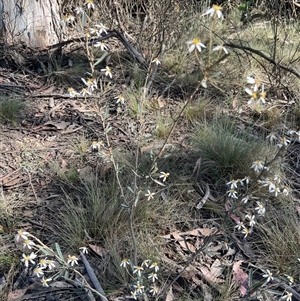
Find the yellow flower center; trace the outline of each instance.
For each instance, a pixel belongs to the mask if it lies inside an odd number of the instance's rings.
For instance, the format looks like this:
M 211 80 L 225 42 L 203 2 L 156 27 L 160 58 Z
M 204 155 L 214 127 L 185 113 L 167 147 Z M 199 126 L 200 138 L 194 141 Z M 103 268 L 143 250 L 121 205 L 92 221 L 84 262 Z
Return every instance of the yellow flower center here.
M 258 98 L 257 92 L 253 92 L 252 95 L 253 98 L 256 99 Z
M 265 99 L 266 97 L 266 92 L 262 92 L 260 95 L 261 98 Z
M 222 9 L 222 7 L 217 5 L 214 5 L 212 6 L 215 11 L 221 11 Z
M 194 38 L 192 41 L 193 44 L 196 45 L 200 43 L 200 40 L 198 38 Z

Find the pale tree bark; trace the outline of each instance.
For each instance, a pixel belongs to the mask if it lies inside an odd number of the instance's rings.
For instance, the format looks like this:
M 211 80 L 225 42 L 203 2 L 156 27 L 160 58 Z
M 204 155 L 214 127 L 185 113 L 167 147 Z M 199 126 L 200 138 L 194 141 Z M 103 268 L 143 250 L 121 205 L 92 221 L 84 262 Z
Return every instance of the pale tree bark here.
M 16 45 L 21 42 L 32 48 L 36 48 L 43 49 L 57 43 L 61 40 L 62 29 L 61 31 L 58 0 L 0 0 L 0 33 L 8 45 Z

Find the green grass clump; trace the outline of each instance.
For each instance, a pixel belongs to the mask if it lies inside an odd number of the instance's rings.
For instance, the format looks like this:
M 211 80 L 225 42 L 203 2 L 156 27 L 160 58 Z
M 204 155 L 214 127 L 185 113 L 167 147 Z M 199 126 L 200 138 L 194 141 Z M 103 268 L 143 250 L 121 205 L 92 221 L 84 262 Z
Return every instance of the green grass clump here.
M 118 243 L 124 242 L 125 244 L 131 242 L 129 224 L 129 211 L 122 205 L 127 204 L 130 206 L 135 202 L 136 196 L 126 187 L 132 185 L 133 178 L 134 174 L 123 170 L 120 174 L 122 184 L 124 185 L 124 197 L 120 196 L 120 191 L 114 174 L 108 171 L 105 179 L 97 179 L 96 174 L 88 179 L 81 179 L 75 186 L 71 181 L 62 188 L 64 192 L 64 208 L 61 212 L 58 223 L 61 230 L 60 232 L 61 238 L 66 247 L 75 249 L 84 244 L 84 239 L 87 233 L 93 238 L 102 243 L 111 245 L 111 243 L 116 237 L 120 238 Z M 161 219 L 161 214 L 168 214 L 168 210 L 162 211 L 162 205 L 154 200 L 148 202 L 145 196 L 146 189 L 139 192 L 139 200 L 134 208 L 134 224 L 137 225 L 138 232 L 154 232 L 157 230 L 152 227 L 152 223 L 156 220 Z
M 24 105 L 21 99 L 15 98 L 3 98 L 0 102 L 0 122 L 5 123 L 10 123 L 14 124 L 17 122 L 17 118 L 19 117 L 22 110 L 23 108 L 24 110 Z
M 117 193 L 117 187 L 115 182 L 107 183 L 102 183 L 95 178 L 94 182 L 86 182 L 83 180 L 75 186 L 70 181 L 68 185 L 70 188 L 63 188 L 65 196 L 65 210 L 60 214 L 61 219 L 59 223 L 63 223 L 64 225 L 61 235 L 63 242 L 72 249 L 82 245 L 85 235 L 85 230 L 92 237 L 98 240 L 102 240 L 114 234 L 112 232 L 117 231 L 117 228 L 111 226 L 118 224 L 122 228 L 122 220 L 124 226 L 125 217 L 121 207 L 121 202 Z
M 258 234 L 260 238 L 256 242 L 256 247 L 258 248 L 258 252 L 263 256 L 265 263 L 281 273 L 290 275 L 294 277 L 300 274 L 297 263 L 297 258 L 299 258 L 300 230 L 300 224 L 299 219 L 292 203 L 281 205 L 280 209 L 271 206 L 266 212 L 266 215 L 261 223 L 257 225 Z
M 210 124 L 203 124 L 195 127 L 195 131 L 192 140 L 194 148 L 198 158 L 201 158 L 201 173 L 209 176 L 212 182 L 216 183 L 222 181 L 222 185 L 224 183 L 224 179 L 243 177 L 251 173 L 250 168 L 252 164 L 255 160 L 265 160 L 270 154 L 275 153 L 275 149 L 270 148 L 265 141 L 250 133 L 238 129 L 236 124 L 225 118 L 213 120 Z
M 168 136 L 171 129 L 172 124 L 171 122 L 173 121 L 166 119 L 160 119 L 157 121 L 156 130 L 156 137 L 159 139 L 166 139 Z
M 183 113 L 184 117 L 186 118 L 192 123 L 199 121 L 204 120 L 211 115 L 213 110 L 211 105 L 209 101 L 201 99 L 198 99 L 195 103 L 191 104 L 188 105 Z
M 19 259 L 16 258 L 10 254 L 9 254 L 2 252 L 0 254 L 0 270 L 1 274 L 3 272 L 13 265 L 17 265 L 19 263 Z

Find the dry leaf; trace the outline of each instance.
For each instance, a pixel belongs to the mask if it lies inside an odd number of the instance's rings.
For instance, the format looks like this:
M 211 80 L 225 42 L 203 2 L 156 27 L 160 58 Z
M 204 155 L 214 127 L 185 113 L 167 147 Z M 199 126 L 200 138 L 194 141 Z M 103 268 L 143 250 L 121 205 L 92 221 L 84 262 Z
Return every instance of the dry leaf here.
M 232 104 L 233 109 L 236 109 L 238 103 L 238 99 L 236 95 L 233 99 Z
M 25 295 L 26 292 L 28 288 L 23 288 L 25 289 L 20 289 L 13 291 L 9 292 L 7 297 L 7 301 L 13 301 L 18 299 Z
M 173 289 L 172 291 L 172 286 L 171 286 L 167 294 L 165 301 L 173 301 L 174 300 Z
M 22 216 L 26 217 L 30 217 L 30 218 L 34 217 L 34 214 L 32 210 L 25 210 L 22 212 Z
M 240 267 L 243 261 L 241 260 L 236 262 L 233 265 L 233 280 L 237 282 L 241 286 L 239 287 L 241 295 L 241 296 L 245 296 L 247 292 L 248 282 L 248 274 L 243 271 Z
M 63 288 L 73 287 L 74 286 L 63 281 L 57 281 L 49 283 L 49 285 L 50 287 Z
M 54 99 L 55 98 L 51 97 L 49 98 L 49 102 L 48 106 L 51 108 L 53 108 L 55 106 Z
M 211 288 L 207 285 L 202 282 L 203 281 L 196 277 L 193 277 L 192 279 L 195 284 L 199 287 L 201 287 L 202 293 L 205 301 L 213 301 L 214 299 L 211 292 Z
M 192 279 L 194 283 L 198 286 L 202 285 L 201 284 L 201 280 L 199 279 L 195 276 L 193 276 Z
M 196 250 L 196 249 L 192 244 L 188 242 L 182 237 L 176 233 L 173 233 L 172 235 L 175 239 L 175 240 L 179 242 L 180 245 L 183 250 L 188 251 L 195 252 Z
M 167 256 L 163 255 L 161 258 L 161 260 L 169 267 L 167 268 L 175 269 L 179 271 L 182 270 L 182 266 L 181 266 L 171 259 L 170 260 Z
M 71 123 L 69 122 L 64 121 L 60 122 L 57 122 L 49 121 L 45 123 L 44 126 L 47 126 L 54 127 L 58 130 L 63 130 L 67 128 Z
M 20 182 L 21 180 L 21 178 L 17 177 L 19 178 L 11 179 L 13 180 L 8 179 L 4 179 L 3 182 L 3 186 L 5 187 L 9 187 L 14 186 Z
M 89 248 L 93 251 L 98 255 L 101 257 L 105 257 L 108 254 L 108 250 L 105 249 L 99 246 L 93 245 L 92 244 L 88 244 Z
M 221 244 L 216 244 L 218 245 L 213 245 L 209 246 L 206 248 L 207 252 L 207 255 L 211 256 L 214 255 L 219 255 L 219 251 L 223 249 L 225 247 Z
M 299 215 L 300 215 L 300 206 L 296 206 L 296 209 Z
M 234 249 L 229 247 L 226 254 L 225 253 L 224 258 L 226 256 L 230 256 L 235 254 L 236 252 Z
M 171 235 L 176 234 L 181 236 L 185 236 L 189 235 L 194 236 L 208 236 L 212 235 L 213 232 L 212 229 L 208 228 L 197 228 L 189 231 L 176 233 L 171 233 L 169 235 L 161 236 L 164 238 L 170 238 L 170 235 Z
M 233 214 L 231 214 L 230 217 L 233 221 L 234 219 L 234 221 L 237 225 L 241 223 L 239 222 L 241 222 L 239 217 Z
M 199 275 L 199 271 L 194 267 L 191 265 L 189 265 L 181 274 L 182 277 L 188 280 L 192 279 L 197 275 Z
M 46 89 L 42 91 L 41 90 L 41 94 L 50 94 L 57 88 L 53 85 L 51 86 Z M 50 100 L 52 98 L 53 99 L 51 96 Z
M 197 228 L 190 231 L 186 232 L 185 233 L 189 235 L 199 236 L 203 235 L 201 236 L 210 236 L 212 233 L 212 229 L 208 228 Z
M 165 107 L 166 103 L 162 98 L 158 97 L 157 102 L 158 102 L 159 108 L 161 108 Z
M 198 267 L 202 274 L 203 278 L 207 281 L 211 283 L 224 283 L 224 280 L 222 279 L 220 279 L 214 276 L 211 272 L 207 267 L 199 265 L 201 266 Z
M 223 269 L 223 267 L 219 259 L 216 259 L 211 266 L 210 269 L 211 272 L 214 277 L 218 277 L 222 275 Z
M 78 126 L 75 124 L 71 124 L 66 130 L 62 131 L 62 134 L 68 134 L 73 133 L 81 129 L 82 128 L 84 127 L 82 126 Z
M 67 166 L 68 165 L 66 160 L 62 159 L 61 166 L 62 171 L 65 171 Z

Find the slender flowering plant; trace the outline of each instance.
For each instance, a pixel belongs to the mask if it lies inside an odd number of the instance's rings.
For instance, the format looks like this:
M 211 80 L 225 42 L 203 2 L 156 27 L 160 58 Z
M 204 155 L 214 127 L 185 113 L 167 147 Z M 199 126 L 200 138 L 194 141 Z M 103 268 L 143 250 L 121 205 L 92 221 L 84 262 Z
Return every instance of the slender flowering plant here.
M 136 300 L 143 294 L 148 293 L 154 296 L 158 293 L 158 288 L 156 284 L 158 277 L 159 266 L 156 261 L 152 262 L 148 259 L 143 261 L 140 265 L 133 265 L 129 259 L 125 258 L 121 261 L 120 266 L 126 269 L 126 270 L 130 269 L 132 273 L 132 276 L 134 284 L 132 286 L 131 284 L 132 290 L 130 293 L 132 298 Z

